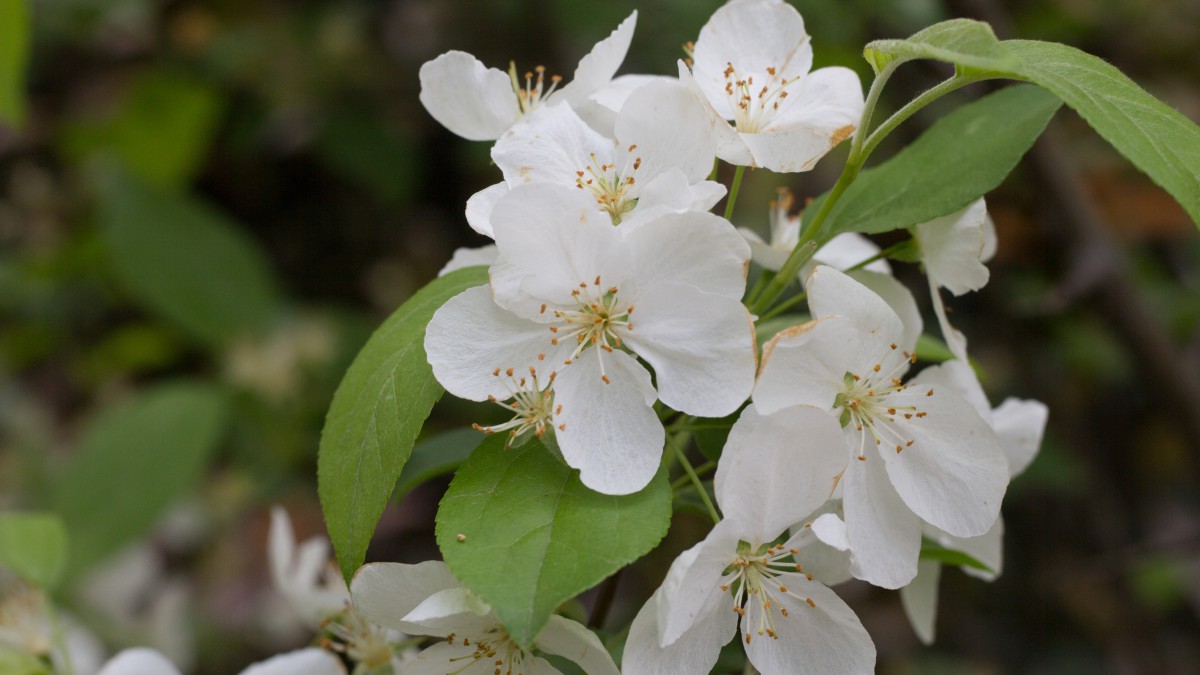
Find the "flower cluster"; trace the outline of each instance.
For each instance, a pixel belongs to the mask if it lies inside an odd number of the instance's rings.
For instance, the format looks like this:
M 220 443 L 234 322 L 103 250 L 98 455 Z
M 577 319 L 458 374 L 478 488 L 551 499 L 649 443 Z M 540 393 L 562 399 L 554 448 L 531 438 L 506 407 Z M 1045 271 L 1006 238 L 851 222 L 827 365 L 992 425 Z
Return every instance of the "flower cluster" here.
M 489 69 L 466 53 L 448 52 L 421 69 L 422 101 L 434 118 L 465 139 L 495 141 L 490 152 L 502 178 L 467 201 L 465 219 L 494 245 L 457 253 L 447 269 L 487 263 L 490 282 L 452 298 L 433 315 L 423 344 L 436 379 L 456 397 L 500 404 L 512 420 L 476 429 L 507 435 L 511 447 L 535 438 L 555 450 L 593 491 L 619 496 L 643 490 L 663 464 L 667 419 L 737 417 L 715 470 L 716 525 L 707 537 L 680 556 L 631 627 L 622 663 L 624 673 L 708 672 L 735 633 L 754 667 L 764 673 L 870 673 L 875 661 L 874 645 L 852 610 L 828 587 L 852 578 L 899 590 L 920 637 L 931 640 L 938 565 L 921 553 L 928 543 L 966 553 L 987 579 L 999 572 L 1000 505 L 1009 481 L 1036 453 L 1047 414 L 1041 403 L 1011 400 L 992 410 L 967 359 L 966 339 L 947 322 L 939 288 L 959 294 L 983 287 L 996 238 L 983 201 L 912 229 L 904 260 L 920 259 L 951 360 L 910 377 L 923 324 L 913 293 L 891 275 L 886 252 L 858 233 L 806 240 L 824 244 L 798 274 L 811 313 L 770 337 L 759 355 L 756 328 L 765 326 L 743 303 L 750 262 L 777 273 L 798 250 L 804 225 L 785 192 L 772 207 L 770 242 L 709 212 L 727 193 L 715 178 L 714 161 L 781 172 L 807 171 L 833 147 L 854 135 L 864 113 L 863 89 L 853 71 L 836 67 L 812 70 L 812 45 L 799 12 L 781 0 L 733 0 L 712 15 L 674 77 L 615 74 L 630 43 L 636 12 L 584 57 L 569 84 L 539 68 L 524 74 Z M 404 632 L 446 638 L 416 658 L 432 673 L 436 663 L 483 664 L 497 672 L 557 672 L 536 654 L 513 642 L 487 605 L 457 583 L 443 565 L 364 567 L 352 586 L 355 606 L 374 622 Z M 556 616 L 534 644 L 541 651 L 573 658 L 589 672 L 616 672 L 592 633 Z

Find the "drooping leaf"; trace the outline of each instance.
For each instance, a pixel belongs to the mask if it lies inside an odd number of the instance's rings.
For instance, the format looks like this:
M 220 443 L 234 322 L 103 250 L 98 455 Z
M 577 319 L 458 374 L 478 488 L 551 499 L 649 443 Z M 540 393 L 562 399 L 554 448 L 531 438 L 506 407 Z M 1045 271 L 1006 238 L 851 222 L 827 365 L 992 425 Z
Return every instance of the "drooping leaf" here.
M 1038 137 L 1062 103 L 1056 96 L 1032 85 L 1019 85 L 1006 88 L 955 110 L 937 121 L 914 142 L 881 164 L 863 171 L 830 212 L 822 228 L 823 238 L 847 231 L 878 233 L 913 226 L 963 208 L 1000 184 Z M 821 195 L 805 212 L 815 213 L 827 195 Z
M 67 534 L 61 518 L 51 513 L 23 513 L 7 512 L 0 514 L 0 567 L 6 567 L 15 572 L 27 582 L 42 589 L 53 589 L 61 577 L 67 561 Z
M 1028 80 L 1046 88 L 1067 103 L 1105 139 L 1142 171 L 1174 197 L 1200 228 L 1200 127 L 1181 113 L 1158 100 L 1104 60 L 1069 46 L 1056 43 L 1021 40 L 1009 40 L 1002 43 L 1006 51 L 1018 59 L 1020 64 L 1012 73 L 1014 77 Z
M 486 267 L 471 267 L 437 278 L 405 302 L 370 338 L 346 373 L 333 398 L 322 433 L 318 461 L 318 490 L 327 526 L 342 571 L 348 580 L 362 562 L 379 518 L 412 451 L 414 442 L 428 414 L 444 391 L 434 378 L 424 350 L 425 329 L 434 312 L 452 297 L 465 290 L 488 282 Z
M 480 432 L 473 429 L 465 428 L 440 433 L 416 444 L 409 459 L 402 470 L 393 494 L 393 499 L 399 499 L 419 485 L 433 478 L 453 472 L 467 459 L 484 438 Z
M 60 145 L 67 155 L 81 161 L 98 152 L 111 153 L 142 180 L 164 188 L 179 189 L 186 186 L 200 168 L 209 148 L 224 106 L 217 89 L 180 73 L 149 70 L 134 78 L 118 106 L 101 119 L 73 121 L 62 129 Z
M 52 503 L 67 527 L 71 552 L 68 570 L 76 573 L 147 531 L 169 504 L 187 494 L 201 477 L 209 459 L 218 447 L 229 423 L 229 403 L 226 391 L 216 386 L 191 382 L 178 382 L 156 386 L 98 415 L 82 438 L 76 455 L 52 484 Z
M 890 39 L 873 41 L 865 46 L 863 54 L 877 74 L 890 63 L 898 59 L 935 59 L 978 70 L 989 71 L 1002 71 L 1012 69 L 1016 64 L 1016 59 L 1006 52 L 988 23 L 966 19 L 953 19 L 935 24 L 916 33 L 906 39 Z
M 30 24 L 29 8 L 27 0 L 6 0 L 0 3 L 0 123 L 6 123 L 13 126 L 23 125 L 25 114 L 25 73 L 29 56 Z
M 147 307 L 210 346 L 219 347 L 244 334 L 259 331 L 273 320 L 281 303 L 280 293 L 264 252 L 236 224 L 202 201 L 153 186 L 126 171 L 113 167 L 104 176 L 99 214 L 103 238 L 113 266 L 113 271 L 123 286 Z
M 576 472 L 555 459 L 540 442 L 530 441 L 518 448 L 505 449 L 505 435 L 498 434 L 487 439 L 458 471 L 439 507 L 436 531 L 438 544 L 449 567 L 462 582 L 490 605 L 515 641 L 528 646 L 560 603 L 586 590 L 652 549 L 667 532 L 671 513 L 671 491 L 663 470 L 641 492 L 623 496 L 602 495 L 582 485 Z

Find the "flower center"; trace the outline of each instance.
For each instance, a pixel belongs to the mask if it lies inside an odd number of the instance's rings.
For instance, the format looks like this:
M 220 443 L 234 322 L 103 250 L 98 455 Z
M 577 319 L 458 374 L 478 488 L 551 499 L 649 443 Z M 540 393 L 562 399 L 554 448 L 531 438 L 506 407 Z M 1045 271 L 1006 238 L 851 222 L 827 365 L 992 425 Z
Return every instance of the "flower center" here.
M 601 279 L 598 275 L 592 283 L 582 282 L 570 292 L 577 305 L 574 309 L 553 310 L 553 315 L 562 322 L 549 327 L 554 336 L 551 340 L 551 345 L 557 345 L 563 340 L 574 339 L 577 345 L 570 357 L 564 362 L 568 365 L 586 349 L 593 345 L 604 352 L 611 353 L 622 346 L 621 331 L 631 331 L 635 328 L 630 318 L 635 309 L 633 304 L 624 304 L 619 297 L 619 289 L 615 286 L 605 288 L 601 283 Z M 609 383 L 601 357 L 601 375 L 604 382 Z M 541 310 L 546 312 L 546 305 Z
M 773 66 L 766 69 L 765 77 L 761 72 L 757 84 L 753 74 L 741 74 L 732 63 L 728 62 L 724 71 L 725 91 L 734 115 L 735 126 L 740 133 L 757 133 L 771 121 L 788 95 L 787 88 L 801 79 L 801 75 L 787 80 L 779 74 L 780 69 Z
M 545 87 L 545 67 L 540 65 L 532 71 L 528 71 L 524 74 L 523 85 L 517 74 L 515 62 L 510 62 L 509 75 L 513 90 L 517 97 L 522 116 L 532 111 L 549 99 L 563 78 L 559 75 L 553 75 L 549 77 L 550 83 L 549 87 Z
M 914 444 L 914 439 L 906 437 L 897 423 L 900 418 L 907 422 L 924 418 L 927 413 L 918 409 L 915 405 L 896 405 L 892 397 L 908 389 L 910 385 L 903 384 L 899 377 L 911 362 L 916 363 L 916 353 L 903 352 L 905 359 L 897 361 L 889 371 L 883 372 L 882 363 L 877 363 L 865 374 L 846 372 L 843 381 L 846 389 L 835 397 L 834 408 L 841 408 L 840 422 L 843 428 L 852 424 L 860 437 L 857 459 L 865 461 L 865 446 L 868 435 L 876 446 L 894 447 L 897 454 Z M 894 342 L 889 349 L 899 349 Z M 933 389 L 929 389 L 927 396 L 933 396 Z
M 803 574 L 808 581 L 812 581 L 812 574 L 804 571 L 803 567 L 792 559 L 800 550 L 787 548 L 781 545 L 754 547 L 742 541 L 727 573 L 734 575 L 730 581 L 721 585 L 721 590 L 728 591 L 733 588 L 734 602 L 732 610 L 740 616 L 744 640 L 748 645 L 755 635 L 778 639 L 776 612 L 780 621 L 789 617 L 789 610 L 778 600 L 782 596 L 789 596 L 807 603 L 811 608 L 816 606 L 813 599 L 798 593 L 786 585 L 780 574 Z
M 642 163 L 641 157 L 635 157 L 632 153 L 639 147 L 635 144 L 627 148 L 624 166 L 618 167 L 616 163 L 608 164 L 599 161 L 594 153 L 590 153 L 590 161 L 584 170 L 576 171 L 576 184 L 578 188 L 590 191 L 601 209 L 610 215 L 613 225 L 619 225 L 623 215 L 634 208 L 638 202 L 633 188 L 636 183 L 635 175 Z
M 520 446 L 531 436 L 539 439 L 543 437 L 552 420 L 555 411 L 552 387 L 556 372 L 552 371 L 546 383 L 541 382 L 535 367 L 529 366 L 529 376 L 516 377 L 513 367 L 502 371 L 499 367 L 493 371 L 493 375 L 503 380 L 511 395 L 502 402 L 494 396 L 489 396 L 488 400 L 510 411 L 514 414 L 512 419 L 502 424 L 493 426 L 482 426 L 478 424 L 472 424 L 473 428 L 486 434 L 507 431 L 509 437 L 506 443 L 507 448 Z M 561 405 L 557 408 L 561 411 Z
M 393 651 L 385 631 L 368 620 L 352 606 L 347 605 L 346 610 L 326 621 L 322 628 L 330 635 L 321 639 L 321 646 L 329 651 L 342 653 L 355 662 L 369 669 L 376 669 L 392 662 Z
M 458 644 L 471 650 L 449 659 L 451 664 L 462 661 L 467 661 L 456 670 L 447 671 L 447 675 L 456 675 L 465 671 L 481 661 L 489 664 L 494 667 L 493 672 L 498 675 L 523 675 L 525 662 L 532 659 L 531 654 L 512 641 L 507 632 L 500 628 L 493 628 L 486 632 L 483 639 L 458 638 L 454 633 L 447 635 L 447 643 L 453 645 Z

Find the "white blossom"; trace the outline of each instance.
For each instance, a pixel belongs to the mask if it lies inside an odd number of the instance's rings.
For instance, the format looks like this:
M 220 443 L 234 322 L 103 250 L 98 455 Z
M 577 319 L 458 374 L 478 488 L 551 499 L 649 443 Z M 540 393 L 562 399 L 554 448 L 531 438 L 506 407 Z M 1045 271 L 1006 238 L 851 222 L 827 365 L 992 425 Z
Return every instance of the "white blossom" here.
M 432 675 L 451 672 L 461 675 L 490 675 L 495 672 L 530 675 L 553 675 L 560 672 L 544 659 L 514 641 L 498 620 L 488 605 L 458 583 L 445 564 L 438 560 L 418 564 L 377 563 L 364 566 L 356 574 L 351 584 L 351 592 L 355 604 L 371 621 L 408 634 L 437 637 L 445 640 L 428 647 L 397 671 L 398 675 Z M 615 675 L 619 672 L 598 638 L 586 628 L 576 622 L 554 615 L 533 641 L 533 646 L 542 652 L 561 656 L 579 664 L 588 675 Z
M 819 266 L 808 283 L 809 304 L 815 321 L 780 333 L 766 346 L 753 399 L 761 414 L 770 414 L 796 404 L 816 405 L 840 415 L 845 437 L 840 453 L 846 462 L 840 485 L 855 576 L 884 587 L 899 588 L 916 575 L 922 520 L 960 538 L 981 535 L 995 523 L 1008 478 L 1008 466 L 994 431 L 951 386 L 904 384 L 903 378 L 914 355 L 900 318 L 880 297 L 833 268 Z
M 752 390 L 756 347 L 749 314 L 740 302 L 749 250 L 727 221 L 708 213 L 667 214 L 636 228 L 615 227 L 587 195 L 553 183 L 518 186 L 496 206 L 492 220 L 501 257 L 491 269 L 491 284 L 457 295 L 436 312 L 426 331 L 425 349 L 437 380 L 450 392 L 467 399 L 507 401 L 537 381 L 540 389 L 550 388 L 553 403 L 536 408 L 551 417 L 556 441 L 568 464 L 581 470 L 581 480 L 592 489 L 611 494 L 626 494 L 643 488 L 657 471 L 664 440 L 663 427 L 652 407 L 656 398 L 675 409 L 700 416 L 723 416 L 736 410 Z M 644 359 L 655 371 L 655 384 L 637 358 Z
M 702 542 L 685 552 L 673 563 L 665 581 L 636 617 L 631 628 L 622 664 L 624 673 L 708 673 L 716 662 L 722 645 L 737 633 L 751 662 L 763 675 L 872 673 L 875 657 L 874 645 L 851 609 L 798 561 L 807 545 L 816 543 L 815 522 L 798 526 L 784 543 L 776 543 L 787 530 L 823 503 L 834 490 L 844 463 L 828 449 L 842 441 L 837 421 L 827 412 L 808 406 L 797 406 L 763 417 L 751 404 L 732 429 L 717 469 L 714 488 L 724 518 Z
M 718 140 L 718 157 L 733 164 L 765 167 L 776 172 L 796 172 L 810 170 L 829 150 L 854 133 L 864 107 L 861 85 L 855 72 L 843 67 L 827 67 L 811 72 L 812 47 L 801 16 L 790 4 L 777 0 L 737 0 L 718 9 L 702 29 L 694 45 L 692 70 L 680 66 L 680 79 L 693 87 L 710 105 Z
M 346 671 L 341 662 L 332 654 L 317 648 L 307 648 L 271 657 L 265 661 L 254 664 L 242 671 L 239 675 L 346 675 Z M 180 675 L 179 669 L 168 659 L 159 652 L 146 648 L 130 648 L 122 651 L 107 662 L 97 675 Z
M 548 77 L 541 66 L 522 75 L 513 63 L 507 72 L 487 67 L 470 54 L 459 51 L 450 51 L 424 64 L 419 73 L 421 84 L 420 100 L 432 117 L 452 132 L 469 140 L 496 140 L 523 116 L 548 103 L 564 101 L 575 107 L 588 105 L 590 97 L 608 84 L 623 60 L 632 38 L 637 16 L 636 10 L 581 60 L 570 83 L 560 87 L 561 77 L 554 75 Z

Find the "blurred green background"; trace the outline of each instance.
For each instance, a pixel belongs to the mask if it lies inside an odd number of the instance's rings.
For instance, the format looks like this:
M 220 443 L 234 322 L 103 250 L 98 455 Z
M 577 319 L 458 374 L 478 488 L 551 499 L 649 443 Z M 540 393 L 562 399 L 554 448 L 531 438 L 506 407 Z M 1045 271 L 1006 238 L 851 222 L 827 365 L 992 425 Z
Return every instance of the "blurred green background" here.
M 323 416 L 341 374 L 375 325 L 436 273 L 457 246 L 486 244 L 463 221 L 465 199 L 498 179 L 485 143 L 465 142 L 439 127 L 417 102 L 419 65 L 448 49 L 468 50 L 492 67 L 544 65 L 568 78 L 578 59 L 636 7 L 639 25 L 622 72 L 669 73 L 719 1 L 311 0 L 286 1 L 4 0 L 0 4 L 0 298 L 0 510 L 52 510 L 65 518 L 72 554 L 58 601 L 114 648 L 142 643 L 164 650 L 191 673 L 223 673 L 311 639 L 270 589 L 264 554 L 269 505 L 284 504 L 302 536 L 324 532 L 315 487 L 316 450 Z M 1200 671 L 1200 236 L 1183 211 L 1066 110 L 1051 125 L 1054 140 L 988 199 L 1002 243 L 984 291 L 951 302 L 996 403 L 1008 395 L 1044 400 L 1052 413 L 1042 453 L 1005 500 L 1006 570 L 992 585 L 945 572 L 936 646 L 923 648 L 907 625 L 896 594 L 853 583 L 840 588 L 876 641 L 882 673 L 1176 673 Z M 818 65 L 848 65 L 869 76 L 860 48 L 871 39 L 903 36 L 952 15 L 990 18 L 1003 36 L 1056 40 L 1102 56 L 1194 121 L 1200 117 L 1200 4 L 1193 0 L 905 1 L 797 0 L 812 35 Z M 445 481 L 438 479 L 394 501 L 385 513 L 368 559 L 414 562 L 437 556 L 432 519 Z M 607 627 L 626 623 L 660 580 L 671 557 L 701 536 L 703 521 L 684 514 L 663 547 L 623 575 Z M 810 198 L 831 186 L 843 155 L 837 152 L 809 175 L 748 174 L 734 223 L 765 231 L 767 202 L 779 185 Z M 947 74 L 946 68 L 920 62 L 901 69 L 882 104 L 888 111 Z M 939 113 L 986 90 L 978 85 L 924 112 L 897 132 L 897 143 L 912 138 Z M 460 424 L 479 409 L 446 399 L 435 410 L 431 430 Z M 919 297 L 924 285 L 915 270 L 896 265 Z

